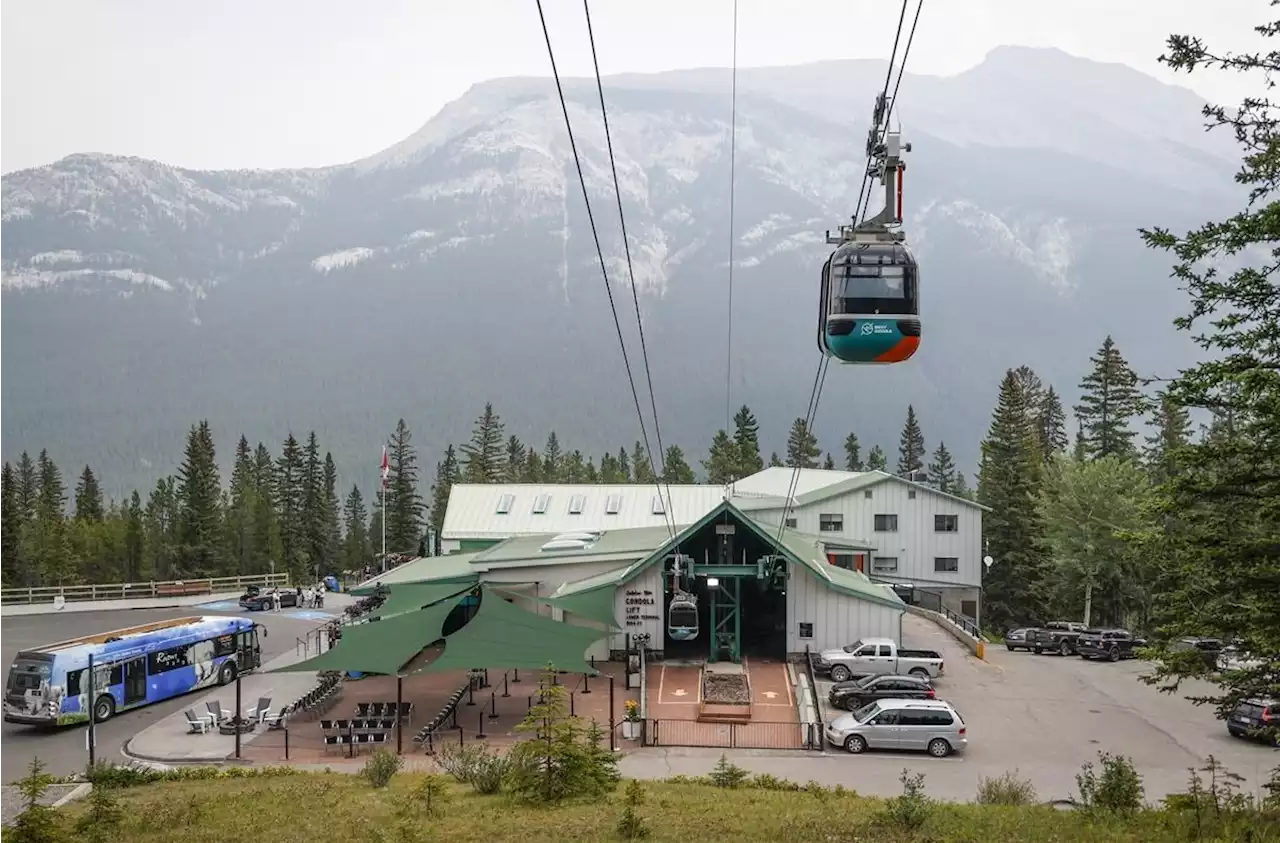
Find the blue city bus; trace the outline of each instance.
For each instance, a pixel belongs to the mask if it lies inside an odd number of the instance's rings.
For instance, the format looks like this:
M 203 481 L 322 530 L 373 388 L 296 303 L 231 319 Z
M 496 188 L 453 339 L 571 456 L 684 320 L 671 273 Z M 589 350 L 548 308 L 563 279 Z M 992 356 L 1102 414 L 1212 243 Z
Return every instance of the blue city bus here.
M 172 619 L 69 640 L 19 652 L 9 671 L 3 703 L 3 721 L 51 727 L 87 722 L 91 703 L 99 723 L 121 712 L 218 684 L 231 683 L 238 674 L 260 667 L 259 625 L 245 618 L 213 616 Z M 91 688 L 86 671 L 92 654 L 94 671 L 93 700 L 88 699 Z

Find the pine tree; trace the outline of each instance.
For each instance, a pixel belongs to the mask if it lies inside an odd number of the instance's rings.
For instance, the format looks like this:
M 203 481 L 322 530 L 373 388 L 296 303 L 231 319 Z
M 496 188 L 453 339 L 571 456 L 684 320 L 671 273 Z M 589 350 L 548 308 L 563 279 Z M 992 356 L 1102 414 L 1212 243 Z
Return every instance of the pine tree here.
M 507 440 L 504 464 L 505 469 L 504 482 L 511 483 L 520 483 L 526 464 L 526 448 L 515 435 L 511 435 Z
M 296 578 L 301 578 L 310 568 L 307 546 L 307 535 L 304 517 L 304 457 L 302 449 L 291 431 L 283 443 L 274 474 L 281 552 L 279 560 L 283 569 Z
M 1188 412 L 1173 401 L 1166 392 L 1161 391 L 1153 404 L 1153 417 L 1151 422 L 1154 429 L 1153 433 L 1145 438 L 1146 446 L 1144 457 L 1153 481 L 1158 484 L 1172 479 L 1180 473 L 1178 468 L 1179 452 L 1190 444 L 1191 426 Z
M 770 456 L 769 467 L 783 467 L 784 465 L 777 452 L 772 452 Z
M 224 558 L 238 575 L 244 575 L 253 572 L 254 542 L 253 517 L 257 486 L 254 470 L 253 454 L 246 437 L 242 435 L 237 444 L 225 511 L 226 552 Z
M 606 453 L 601 457 L 600 468 L 600 472 L 601 482 L 606 484 L 625 483 L 627 478 L 622 476 L 617 458 L 610 453 Z
M 563 475 L 565 482 L 573 484 L 583 483 L 585 481 L 586 469 L 584 457 L 580 450 L 575 449 L 565 458 Z
M 907 415 L 900 438 L 899 456 L 897 475 L 910 478 L 913 472 L 924 469 L 924 462 L 926 455 L 925 440 L 913 407 L 909 404 Z
M 81 474 L 76 487 L 74 502 L 76 519 L 81 521 L 98 522 L 103 521 L 104 511 L 103 497 L 97 479 L 90 466 L 86 465 Z
M 222 520 L 221 503 L 222 493 L 214 443 L 208 420 L 201 422 L 190 429 L 183 462 L 178 471 L 177 496 L 179 504 L 180 522 L 178 535 L 183 575 L 207 576 L 220 572 L 222 561 Z
M 734 479 L 748 476 L 762 470 L 764 465 L 760 452 L 758 431 L 759 427 L 757 420 L 748 406 L 744 404 L 733 417 L 735 428 L 733 440 L 737 453 L 737 459 L 734 465 Z
M 1002 629 L 1014 622 L 1042 621 L 1044 611 L 1044 596 L 1041 591 L 1046 566 L 1045 531 L 1037 501 L 1041 460 L 1037 433 L 1021 383 L 1015 372 L 1009 369 L 1002 381 L 998 400 L 987 437 L 982 443 L 983 465 L 979 483 L 979 501 L 993 509 L 984 515 L 984 536 L 987 540 L 986 553 L 997 560 L 985 577 L 983 617 L 992 629 Z
M 331 452 L 326 452 L 323 469 L 323 483 L 322 508 L 324 529 L 323 536 L 323 554 L 317 559 L 313 559 L 313 566 L 321 565 L 320 576 L 333 572 L 332 565 L 340 554 L 342 539 L 341 516 L 341 502 L 338 497 L 337 488 L 337 468 Z
M 1080 382 L 1081 400 L 1074 410 L 1084 432 L 1085 455 L 1090 459 L 1113 456 L 1123 459 L 1132 459 L 1137 455 L 1133 441 L 1136 433 L 1130 425 L 1133 419 L 1144 414 L 1146 402 L 1139 388 L 1137 378 L 1109 334 L 1096 354 L 1090 358 L 1092 369 Z
M 253 572 L 266 572 L 283 559 L 280 516 L 277 510 L 278 497 L 276 479 L 276 466 L 268 448 L 261 441 L 254 450 L 252 479 L 254 492 L 251 510 L 252 555 L 248 562 L 248 571 Z
M 696 482 L 694 470 L 689 466 L 681 448 L 674 444 L 667 447 L 664 460 L 665 473 L 661 479 L 666 483 L 677 484 L 690 484 Z
M 953 459 L 944 442 L 940 441 L 927 470 L 929 483 L 942 492 L 952 494 L 956 492 L 958 477 L 963 478 L 958 473 Z
M 844 443 L 845 470 L 853 472 L 858 472 L 863 471 L 863 464 L 861 458 L 859 441 L 856 433 L 850 431 Z
M 311 430 L 303 450 L 303 472 L 302 476 L 303 502 L 302 514 L 304 525 L 306 554 L 308 561 L 307 575 L 314 575 L 316 567 L 323 563 L 327 556 L 326 539 L 326 515 L 325 511 L 323 466 L 316 432 Z
M 14 470 L 14 504 L 15 514 L 6 524 L 6 530 L 11 524 L 17 530 L 12 535 L 12 539 L 18 546 L 18 554 L 11 557 L 6 554 L 5 561 L 18 571 L 18 584 L 29 588 L 38 584 L 38 571 L 34 568 L 27 546 L 21 539 L 23 533 L 36 517 L 36 506 L 39 485 L 35 465 L 27 452 L 23 451 Z
M 24 519 L 17 502 L 17 480 L 15 471 L 9 462 L 5 460 L 0 478 L 0 561 L 5 588 L 23 584 L 20 556 L 21 552 L 21 535 Z
M 174 578 L 179 544 L 178 539 L 180 517 L 176 483 L 173 477 L 160 478 L 150 494 L 144 513 L 144 570 L 139 572 L 139 578 L 162 580 L 170 580 Z
M 475 421 L 470 441 L 461 446 L 463 473 L 467 483 L 500 483 L 506 475 L 505 426 L 491 403 L 486 403 L 482 413 Z
M 342 514 L 345 532 L 343 547 L 343 565 L 346 570 L 362 570 L 371 561 L 372 553 L 367 526 L 368 513 L 358 486 L 353 485 L 344 502 Z
M 521 482 L 526 483 L 538 483 L 543 482 L 545 475 L 544 462 L 534 447 L 529 447 L 526 452 L 525 464 L 521 476 Z
M 460 468 L 453 444 L 449 444 L 446 448 L 443 461 L 437 463 L 435 478 L 431 491 L 430 523 L 438 539 L 442 531 L 449 499 L 453 485 L 460 479 Z M 526 461 L 532 459 L 536 468 L 538 457 L 536 451 L 529 449 L 526 453 Z M 525 482 L 537 482 L 536 476 L 532 481 L 526 475 Z
M 830 452 L 827 452 L 822 467 L 825 470 L 834 470 L 835 466 L 834 460 Z
M 880 446 L 876 445 L 872 449 L 868 455 L 866 466 L 866 471 L 885 471 L 887 467 L 887 458 Z
M 541 461 L 541 477 L 540 482 L 551 483 L 562 483 L 564 455 L 556 433 L 553 429 L 548 437 Z
M 145 548 L 145 535 L 144 512 L 141 497 L 138 491 L 133 490 L 125 515 L 124 548 L 124 578 L 128 583 L 140 579 L 139 575 L 143 567 Z
M 631 461 L 632 465 L 634 482 L 638 484 L 646 484 L 655 482 L 657 476 L 648 457 L 647 452 L 638 440 L 634 445 Z
M 1068 445 L 1068 439 L 1065 430 L 1065 415 L 1061 401 L 1054 388 L 1050 386 L 1045 393 L 1038 409 L 1036 423 L 1040 443 L 1043 450 L 1046 463 L 1052 461 L 1056 455 L 1064 453 Z
M 400 418 L 388 444 L 388 458 L 390 474 L 386 496 L 386 538 L 388 553 L 416 553 L 422 535 L 424 503 L 417 490 L 417 453 L 411 442 L 411 434 L 404 420 Z M 498 442 L 500 448 L 503 439 L 499 437 Z
M 617 456 L 618 462 L 618 469 L 621 483 L 630 483 L 633 476 L 630 459 L 625 448 L 620 448 Z
M 740 463 L 740 451 L 736 442 L 730 438 L 727 432 L 722 429 L 716 433 L 710 448 L 708 459 L 701 462 L 707 474 L 707 482 L 716 485 L 725 485 L 738 478 L 736 473 Z
M 798 418 L 793 422 L 788 436 L 786 463 L 787 467 L 814 468 L 818 466 L 818 458 L 821 454 L 816 437 L 810 430 L 805 418 Z
M 601 482 L 600 473 L 595 465 L 593 457 L 588 457 L 585 469 L 585 475 L 584 482 L 591 484 L 597 484 Z

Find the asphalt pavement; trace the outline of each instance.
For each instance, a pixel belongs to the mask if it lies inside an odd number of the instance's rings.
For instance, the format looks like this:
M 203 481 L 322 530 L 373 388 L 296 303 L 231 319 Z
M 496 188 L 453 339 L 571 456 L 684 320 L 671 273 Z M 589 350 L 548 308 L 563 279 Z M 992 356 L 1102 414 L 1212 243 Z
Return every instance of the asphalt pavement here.
M 202 614 L 246 614 L 229 605 L 222 611 L 197 606 L 177 609 L 92 612 L 7 617 L 0 620 L 0 654 L 5 672 L 19 650 L 77 637 L 165 619 Z M 86 726 L 44 730 L 25 725 L 3 723 L 0 769 L 3 783 L 8 784 L 25 776 L 32 758 L 39 757 L 52 775 L 66 775 L 82 771 L 87 763 Z M 97 758 L 122 761 L 121 748 L 129 738 L 168 715 L 185 709 L 203 696 L 196 693 L 119 714 L 95 728 Z M 286 609 L 279 612 L 255 612 L 250 615 L 267 628 L 267 636 L 261 640 L 264 663 L 295 648 L 295 640 L 322 623 L 317 613 Z

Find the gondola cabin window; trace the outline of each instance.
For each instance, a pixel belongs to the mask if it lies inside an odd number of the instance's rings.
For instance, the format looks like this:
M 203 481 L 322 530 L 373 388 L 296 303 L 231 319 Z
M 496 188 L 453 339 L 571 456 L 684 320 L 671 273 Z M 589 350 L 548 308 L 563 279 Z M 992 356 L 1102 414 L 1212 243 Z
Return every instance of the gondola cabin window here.
M 154 652 L 148 655 L 148 673 L 152 675 L 182 668 L 190 665 L 190 646 L 182 646 Z

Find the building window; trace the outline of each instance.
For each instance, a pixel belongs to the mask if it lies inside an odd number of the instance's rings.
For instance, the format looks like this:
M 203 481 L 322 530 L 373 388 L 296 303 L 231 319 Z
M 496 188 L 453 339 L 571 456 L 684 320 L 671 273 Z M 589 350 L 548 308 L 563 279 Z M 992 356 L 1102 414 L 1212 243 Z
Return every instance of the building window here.
M 873 491 L 869 489 L 864 491 L 864 499 L 871 499 L 873 496 Z
M 797 529 L 797 518 L 793 517 L 785 518 L 785 527 L 789 529 Z
M 872 564 L 872 573 L 885 574 L 897 573 L 898 569 L 898 558 L 894 557 L 873 557 Z
M 819 528 L 820 532 L 839 532 L 843 531 L 843 518 L 842 514 L 819 514 Z
M 568 513 L 576 515 L 582 513 L 585 507 L 586 495 L 572 495 L 568 505 Z
M 946 515 L 936 514 L 934 517 L 934 526 L 935 532 L 949 532 L 951 533 L 958 532 L 958 515 Z
M 532 509 L 532 514 L 545 514 L 548 508 L 550 501 L 550 495 L 545 494 L 541 494 L 536 496 Z
M 799 639 L 813 639 L 813 623 L 806 623 L 802 622 L 798 624 L 799 630 Z
M 831 565 L 849 570 L 855 570 L 854 557 L 852 554 L 832 554 L 829 560 Z
M 606 514 L 611 515 L 615 515 L 619 513 L 622 505 L 622 495 L 608 495 L 606 506 Z
M 958 572 L 958 558 L 954 557 L 935 557 L 934 562 L 934 570 L 938 573 L 954 573 Z
M 502 494 L 499 499 L 495 511 L 496 514 L 507 514 L 511 511 L 514 501 L 514 495 L 508 494 Z
M 912 500 L 916 499 L 916 489 L 908 489 L 908 499 L 912 499 Z
M 653 515 L 664 515 L 666 512 L 666 508 L 665 503 L 661 495 L 655 495 L 652 499 L 652 506 L 651 511 Z
M 897 532 L 898 528 L 898 516 L 895 514 L 876 514 L 874 517 L 874 530 L 877 532 Z

